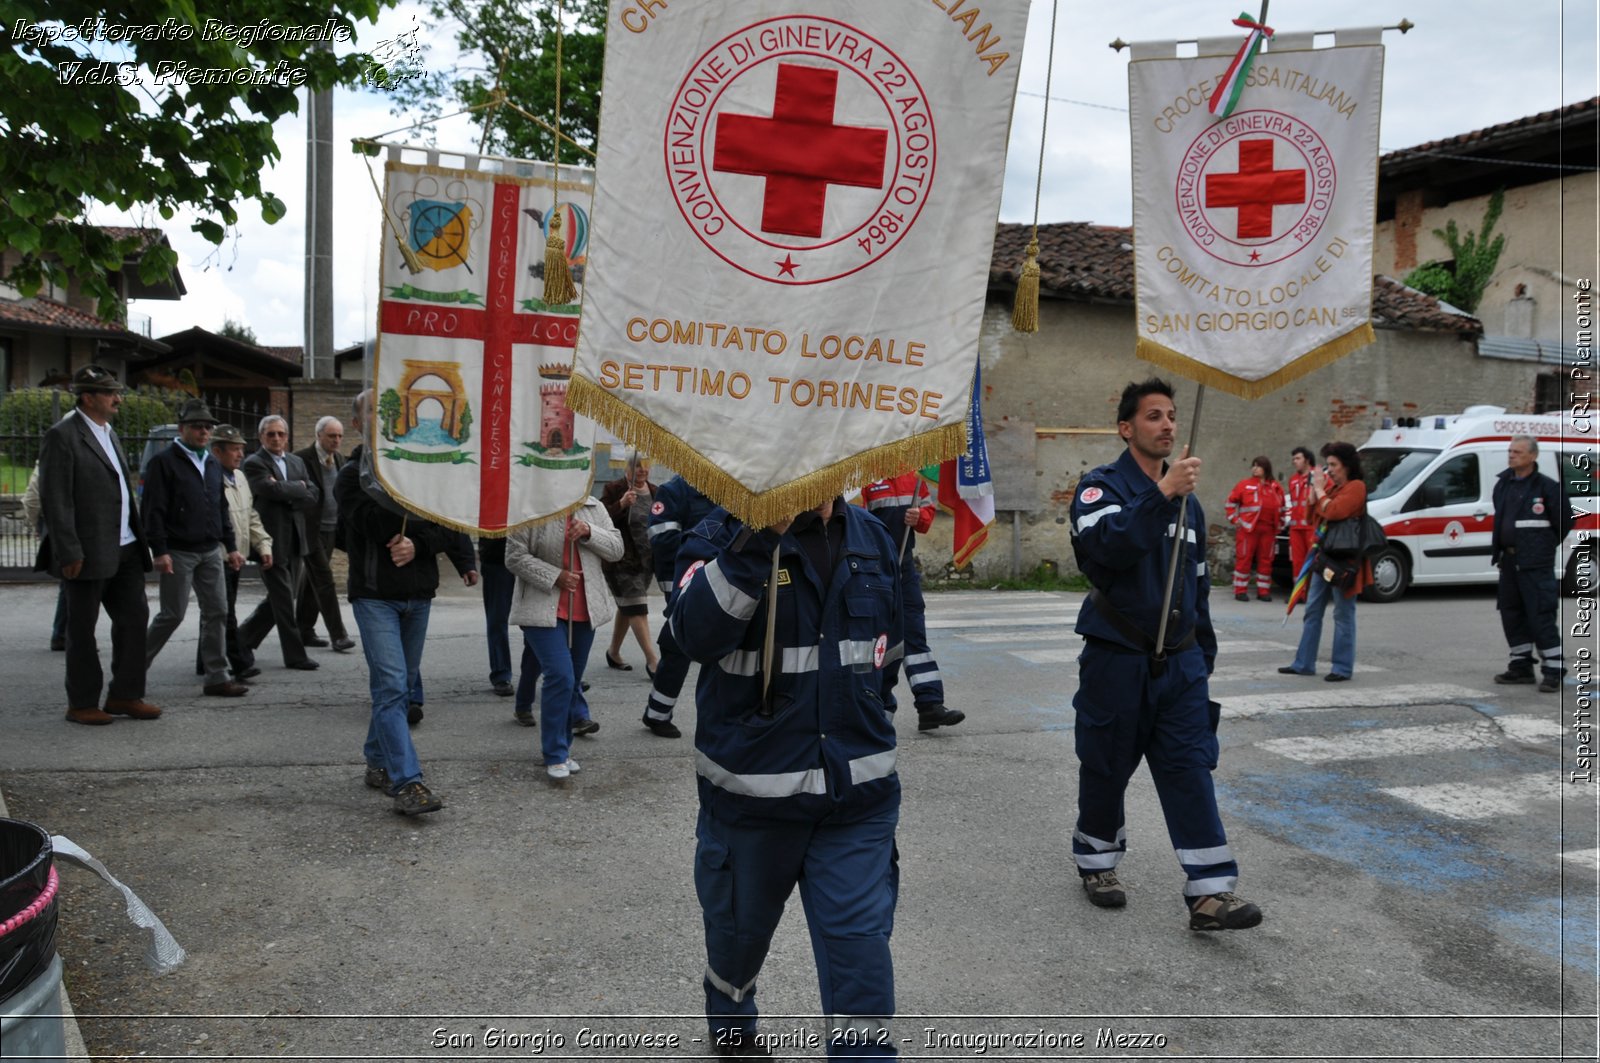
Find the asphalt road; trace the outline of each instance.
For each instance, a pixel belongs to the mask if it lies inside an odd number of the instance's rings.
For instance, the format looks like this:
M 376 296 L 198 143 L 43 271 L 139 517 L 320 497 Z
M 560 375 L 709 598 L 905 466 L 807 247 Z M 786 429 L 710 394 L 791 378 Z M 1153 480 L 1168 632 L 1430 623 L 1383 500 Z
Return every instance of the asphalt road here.
M 1129 788 L 1128 908 L 1094 910 L 1079 889 L 1067 843 L 1075 813 L 1073 619 L 1082 595 L 963 592 L 930 598 L 931 635 L 952 704 L 970 713 L 959 728 L 922 735 L 902 719 L 901 891 L 894 942 L 902 1054 L 924 1058 L 1595 1059 L 1597 790 L 1564 781 L 1576 745 L 1566 725 L 1579 693 L 1493 685 L 1505 655 L 1491 593 L 1417 593 L 1391 606 L 1360 605 L 1357 679 L 1344 685 L 1280 675 L 1300 630 L 1277 606 L 1215 599 L 1222 650 L 1212 692 L 1225 706 L 1217 784 L 1245 895 L 1267 913 L 1257 930 L 1208 936 L 1187 931 L 1179 876 L 1147 774 Z M 363 659 L 319 650 L 317 673 L 268 666 L 246 699 L 201 698 L 193 669 L 194 616 L 152 668 L 149 697 L 168 708 L 160 721 L 88 729 L 63 722 L 62 656 L 46 649 L 52 586 L 0 588 L 5 688 L 0 707 L 0 788 L 13 816 L 36 821 L 93 852 L 159 914 L 190 955 L 175 973 L 151 977 L 116 893 L 81 871 L 64 871 L 61 948 L 73 1003 L 92 1055 L 583 1059 L 703 1057 L 701 924 L 690 875 L 695 805 L 691 740 L 661 740 L 643 730 L 644 673 L 607 671 L 595 646 L 591 704 L 604 729 L 575 750 L 584 772 L 560 787 L 545 780 L 533 732 L 513 725 L 509 701 L 489 693 L 477 594 L 455 586 L 437 603 L 426 657 L 427 717 L 415 734 L 428 781 L 449 803 L 439 814 L 406 821 L 361 782 L 367 704 Z M 815 1056 L 824 1028 L 803 916 L 792 904 L 759 983 L 765 1028 L 788 1059 Z M 692 698 L 685 692 L 679 722 L 692 729 Z

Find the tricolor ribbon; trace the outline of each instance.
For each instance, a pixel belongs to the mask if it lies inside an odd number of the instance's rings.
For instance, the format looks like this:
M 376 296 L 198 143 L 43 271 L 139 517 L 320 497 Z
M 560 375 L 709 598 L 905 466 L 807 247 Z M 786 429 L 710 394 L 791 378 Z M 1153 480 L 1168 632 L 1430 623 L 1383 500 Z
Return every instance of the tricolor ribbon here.
M 1233 24 L 1250 31 L 1209 100 L 1209 112 L 1219 118 L 1225 118 L 1233 112 L 1237 105 L 1243 87 L 1264 39 L 1273 35 L 1274 31 L 1271 27 L 1255 20 L 1246 11 L 1233 20 Z

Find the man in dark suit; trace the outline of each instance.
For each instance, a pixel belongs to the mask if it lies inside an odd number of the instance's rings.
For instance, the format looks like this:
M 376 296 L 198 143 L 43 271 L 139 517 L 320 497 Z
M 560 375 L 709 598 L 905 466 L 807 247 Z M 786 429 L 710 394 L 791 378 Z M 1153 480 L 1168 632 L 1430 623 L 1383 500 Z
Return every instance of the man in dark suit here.
M 205 671 L 204 694 L 211 696 L 240 697 L 250 692 L 246 685 L 230 678 L 225 650 L 227 619 L 226 570 L 238 571 L 244 563 L 228 513 L 222 466 L 209 454 L 209 443 L 216 420 L 204 402 L 191 398 L 178 411 L 179 438 L 152 460 L 145 476 L 143 513 L 155 568 L 160 574 L 160 608 L 147 633 L 147 667 L 155 658 L 184 619 L 192 587 L 200 606 L 200 648 Z
M 152 568 L 127 458 L 110 422 L 119 409 L 124 389 L 114 372 L 89 364 L 73 374 L 72 387 L 78 398 L 74 411 L 44 433 L 39 467 L 45 532 L 36 566 L 65 581 L 67 596 L 66 665 L 67 720 L 82 724 L 110 724 L 116 715 L 154 720 L 162 709 L 145 701 L 147 602 L 143 575 Z M 103 711 L 99 706 L 104 677 L 95 634 L 101 606 L 111 619 L 112 674 Z
M 319 610 L 334 649 L 341 652 L 351 649 L 356 645 L 348 636 L 340 608 L 330 562 L 333 553 L 338 514 L 333 489 L 335 477 L 346 460 L 339 451 L 344 430 L 340 420 L 325 415 L 317 422 L 315 443 L 295 453 L 317 480 L 321 491 L 317 505 L 306 514 L 306 522 L 311 542 L 303 568 L 303 577 L 297 593 L 296 620 L 303 645 L 322 648 L 330 643 L 316 636 L 315 625 Z
M 241 467 L 250 486 L 256 508 L 275 547 L 275 564 L 261 574 L 268 596 L 238 628 L 242 645 L 253 651 L 276 625 L 285 667 L 313 671 L 319 665 L 308 657 L 295 618 L 294 595 L 303 558 L 311 547 L 305 516 L 316 506 L 321 490 L 299 457 L 288 451 L 288 425 L 280 415 L 267 415 L 257 427 L 262 448 L 245 459 Z

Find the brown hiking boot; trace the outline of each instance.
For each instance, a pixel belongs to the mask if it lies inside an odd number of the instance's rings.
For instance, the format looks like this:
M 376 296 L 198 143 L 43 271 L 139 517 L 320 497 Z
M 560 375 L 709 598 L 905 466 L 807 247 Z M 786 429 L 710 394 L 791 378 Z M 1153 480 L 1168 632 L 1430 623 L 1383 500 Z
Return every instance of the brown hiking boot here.
M 1097 907 L 1110 908 L 1120 908 L 1126 905 L 1126 893 L 1114 870 L 1082 875 L 1082 883 L 1091 903 Z
M 1262 922 L 1262 913 L 1255 904 L 1240 899 L 1230 891 L 1195 898 L 1190 904 L 1190 929 L 1200 931 L 1242 929 L 1255 927 Z

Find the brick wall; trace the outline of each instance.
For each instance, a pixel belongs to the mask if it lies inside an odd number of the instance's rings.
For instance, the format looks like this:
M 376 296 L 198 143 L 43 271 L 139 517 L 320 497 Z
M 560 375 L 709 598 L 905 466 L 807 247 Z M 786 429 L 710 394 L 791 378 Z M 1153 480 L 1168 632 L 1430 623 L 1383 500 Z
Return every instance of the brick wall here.
M 361 381 L 318 380 L 314 381 L 296 381 L 291 384 L 292 416 L 288 415 L 291 429 L 291 449 L 300 449 L 311 445 L 315 439 L 315 425 L 321 417 L 330 415 L 339 419 L 346 429 L 343 451 L 348 453 L 363 441 L 351 424 L 351 405 L 355 396 L 361 389 Z

